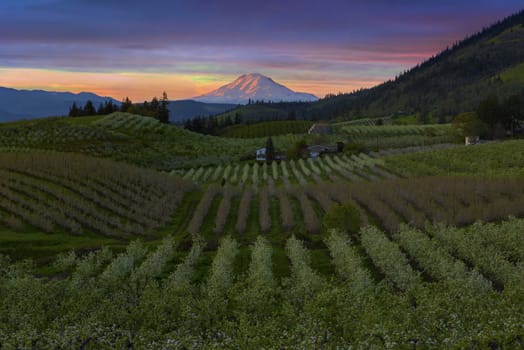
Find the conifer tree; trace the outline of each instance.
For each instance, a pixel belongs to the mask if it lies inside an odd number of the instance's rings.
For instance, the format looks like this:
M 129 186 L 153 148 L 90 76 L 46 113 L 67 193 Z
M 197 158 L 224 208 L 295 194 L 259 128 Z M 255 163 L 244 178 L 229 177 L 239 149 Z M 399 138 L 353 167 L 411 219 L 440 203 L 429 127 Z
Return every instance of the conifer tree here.
M 272 139 L 273 138 L 269 137 L 266 142 L 266 160 L 269 164 L 270 163 L 274 160 L 275 156 L 275 151 Z
M 167 94 L 164 90 L 162 97 L 158 106 L 158 114 L 157 116 L 159 121 L 163 123 L 169 123 L 169 112 L 168 105 L 169 101 L 168 100 Z
M 120 111 L 123 112 L 128 112 L 128 111 L 132 106 L 132 101 L 127 97 L 122 101 Z
M 84 106 L 82 115 L 90 116 L 95 115 L 96 115 L 96 110 L 91 100 L 88 100 Z
M 73 103 L 69 110 L 69 114 L 67 114 L 71 117 L 75 117 L 79 116 L 81 111 L 80 110 L 77 105 L 76 102 L 73 102 Z

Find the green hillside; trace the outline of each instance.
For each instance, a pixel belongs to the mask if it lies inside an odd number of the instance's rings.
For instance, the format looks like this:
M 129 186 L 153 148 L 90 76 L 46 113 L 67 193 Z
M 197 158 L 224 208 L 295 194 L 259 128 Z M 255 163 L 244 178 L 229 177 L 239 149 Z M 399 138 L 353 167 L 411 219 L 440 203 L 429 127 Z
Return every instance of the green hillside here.
M 75 152 L 125 161 L 142 166 L 165 170 L 169 170 L 195 164 L 215 164 L 227 161 L 232 161 L 253 154 L 254 150 L 264 145 L 266 140 L 245 140 L 214 137 L 191 132 L 175 126 L 162 124 L 152 118 L 144 117 L 122 113 L 116 113 L 103 117 L 55 118 L 0 124 L 0 148 L 31 151 L 40 150 Z M 284 138 L 276 141 L 284 146 L 290 146 Z
M 285 152 L 301 141 L 313 143 L 359 142 L 362 146 L 372 150 L 435 144 L 448 142 L 452 139 L 447 135 L 436 133 L 420 134 L 410 126 L 399 126 L 392 132 L 384 134 L 390 126 L 378 126 L 364 134 L 360 133 L 355 137 L 358 127 L 348 127 L 342 132 L 320 137 L 305 134 L 309 122 L 299 121 L 290 121 L 238 127 L 233 127 L 231 132 L 250 133 L 247 137 L 219 137 L 195 133 L 173 125 L 162 124 L 152 118 L 122 113 L 114 113 L 108 116 L 47 118 L 0 124 L 0 150 L 32 152 L 39 151 L 77 152 L 93 156 L 118 160 L 145 167 L 168 171 L 189 167 L 225 164 L 245 159 L 253 159 L 256 148 L 265 147 L 267 136 L 272 135 L 275 148 Z
M 500 74 L 500 78 L 505 82 L 508 83 L 512 83 L 520 85 L 524 85 L 524 63 L 520 64 L 512 67 L 504 71 Z

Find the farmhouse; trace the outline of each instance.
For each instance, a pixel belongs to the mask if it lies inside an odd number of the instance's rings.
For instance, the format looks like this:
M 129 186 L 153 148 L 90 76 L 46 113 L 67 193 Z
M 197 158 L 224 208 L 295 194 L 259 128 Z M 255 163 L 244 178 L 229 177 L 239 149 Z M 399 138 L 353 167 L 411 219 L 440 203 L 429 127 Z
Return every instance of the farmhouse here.
M 312 125 L 308 131 L 308 134 L 315 135 L 321 135 L 332 134 L 333 132 L 332 128 L 329 124 L 325 123 L 317 123 Z
M 266 148 L 261 148 L 256 150 L 256 160 L 259 161 L 266 161 Z M 284 153 L 280 152 L 275 152 L 274 156 L 274 160 L 283 160 L 286 158 Z
M 265 161 L 266 159 L 266 149 L 265 147 L 256 150 L 256 160 L 259 161 Z
M 325 153 L 337 153 L 338 151 L 338 146 L 336 145 L 311 145 L 307 147 L 307 149 L 311 158 L 316 158 L 322 154 Z
M 465 145 L 474 145 L 478 143 L 479 143 L 479 136 L 466 136 L 465 139 Z

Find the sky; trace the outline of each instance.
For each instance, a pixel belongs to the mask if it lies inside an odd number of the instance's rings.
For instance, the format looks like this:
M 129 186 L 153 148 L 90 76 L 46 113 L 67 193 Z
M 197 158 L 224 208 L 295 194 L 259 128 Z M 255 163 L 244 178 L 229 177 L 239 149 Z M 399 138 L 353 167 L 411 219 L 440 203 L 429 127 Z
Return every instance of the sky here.
M 419 63 L 465 37 L 523 8 L 522 0 L 365 0 L 267 0 L 261 1 L 231 0 L 0 0 L 0 86 L 21 89 L 38 89 L 75 92 L 88 91 L 120 100 L 127 96 L 137 102 L 167 93 L 170 99 L 182 99 L 200 95 L 227 83 L 246 73 L 262 73 L 296 91 L 309 92 L 321 97 L 328 93 L 349 92 L 355 89 L 374 86 Z

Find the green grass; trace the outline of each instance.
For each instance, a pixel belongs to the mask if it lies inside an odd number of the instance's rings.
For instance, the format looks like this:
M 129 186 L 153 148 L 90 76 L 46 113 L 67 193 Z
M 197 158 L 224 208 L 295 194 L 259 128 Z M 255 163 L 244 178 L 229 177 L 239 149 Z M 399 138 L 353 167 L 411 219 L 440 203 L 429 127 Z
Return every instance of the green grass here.
M 518 24 L 520 25 L 517 25 L 507 29 L 498 35 L 487 41 L 490 44 L 499 44 L 505 40 L 507 36 L 514 36 L 514 33 L 520 33 L 524 32 L 524 27 L 522 24 Z
M 524 84 L 524 63 L 515 66 L 507 70 L 500 74 L 500 78 L 505 82 L 507 82 L 519 84 Z
M 393 120 L 393 124 L 398 125 L 411 125 L 418 124 L 418 121 L 416 115 L 411 115 L 407 116 L 404 116 L 396 118 Z
M 62 118 L 61 120 L 69 124 L 74 125 L 83 125 L 88 126 L 95 122 L 96 122 L 104 118 L 106 116 L 84 116 L 86 117 Z
M 21 232 L 17 232 L 4 228 L 0 228 L 0 254 L 5 254 L 16 260 L 31 258 L 38 264 L 42 264 L 47 263 L 54 258 L 56 254 L 72 250 L 79 251 L 87 251 L 99 248 L 103 246 L 124 247 L 128 244 L 128 240 L 120 240 L 93 234 L 85 234 L 76 236 L 63 232 L 54 232 L 49 234 L 33 230 L 25 230 Z

